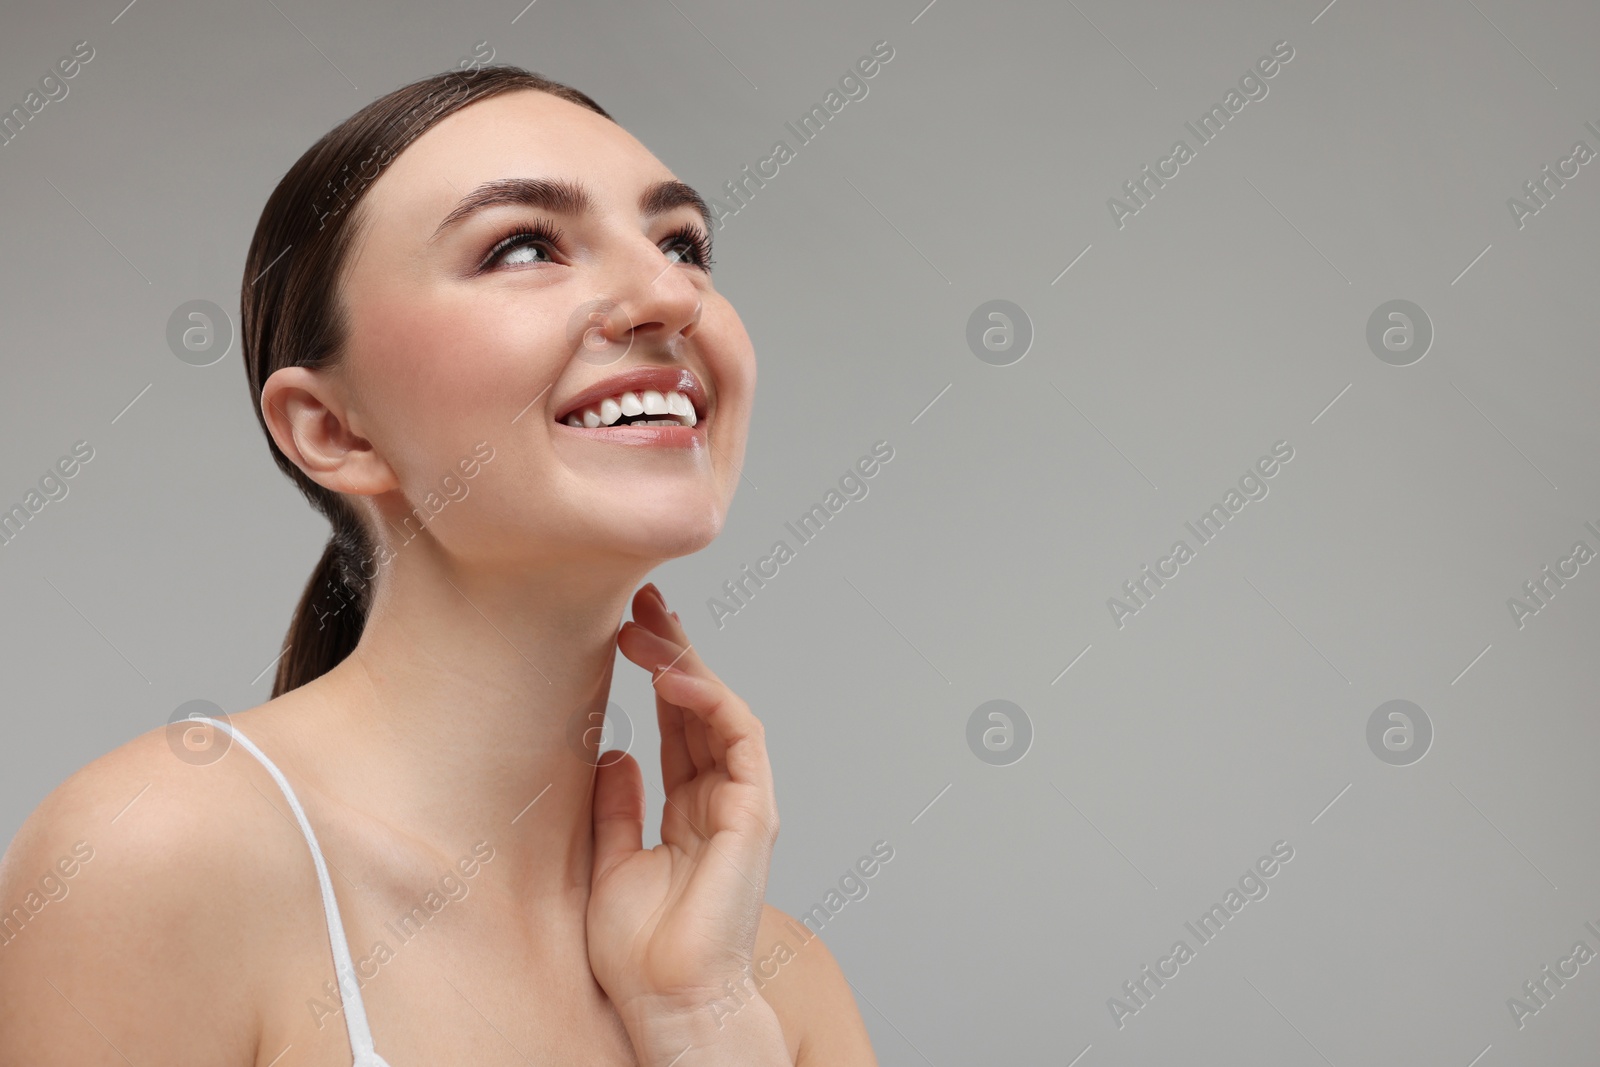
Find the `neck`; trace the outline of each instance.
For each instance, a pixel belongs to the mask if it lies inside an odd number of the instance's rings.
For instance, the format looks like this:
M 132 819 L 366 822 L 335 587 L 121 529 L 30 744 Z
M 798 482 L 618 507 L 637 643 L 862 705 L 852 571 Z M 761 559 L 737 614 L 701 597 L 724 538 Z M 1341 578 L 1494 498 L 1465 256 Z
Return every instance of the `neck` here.
M 592 851 L 592 795 L 595 755 L 601 740 L 616 653 L 615 636 L 634 587 L 655 561 L 620 569 L 616 560 L 564 561 L 543 571 L 515 575 L 462 573 L 434 556 L 394 567 L 379 588 L 358 646 L 348 658 L 313 684 L 329 717 L 317 731 L 335 731 L 347 756 L 339 772 L 340 790 L 400 833 L 437 851 L 448 864 L 485 839 L 496 849 L 494 868 L 515 892 L 536 897 L 587 895 Z

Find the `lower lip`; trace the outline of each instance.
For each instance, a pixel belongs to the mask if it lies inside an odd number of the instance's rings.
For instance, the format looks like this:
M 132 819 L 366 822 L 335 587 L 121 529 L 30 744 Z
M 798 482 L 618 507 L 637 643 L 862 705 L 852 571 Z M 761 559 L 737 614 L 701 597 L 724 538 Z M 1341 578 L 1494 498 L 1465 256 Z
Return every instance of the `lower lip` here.
M 691 448 L 702 447 L 707 443 L 703 423 L 698 423 L 693 427 L 680 425 L 676 426 L 575 427 L 558 421 L 554 425 L 561 430 L 590 440 L 636 446 L 671 448 Z

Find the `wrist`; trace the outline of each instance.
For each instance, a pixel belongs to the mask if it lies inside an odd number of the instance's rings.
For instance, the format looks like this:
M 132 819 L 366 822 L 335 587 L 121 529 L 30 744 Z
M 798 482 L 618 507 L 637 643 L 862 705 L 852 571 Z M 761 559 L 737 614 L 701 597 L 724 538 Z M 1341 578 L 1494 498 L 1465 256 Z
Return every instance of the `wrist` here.
M 654 1006 L 621 1013 L 641 1067 L 716 1067 L 723 1064 L 745 1067 L 793 1067 L 778 1017 L 769 1003 L 754 993 L 741 1000 L 729 998 L 696 1005 Z

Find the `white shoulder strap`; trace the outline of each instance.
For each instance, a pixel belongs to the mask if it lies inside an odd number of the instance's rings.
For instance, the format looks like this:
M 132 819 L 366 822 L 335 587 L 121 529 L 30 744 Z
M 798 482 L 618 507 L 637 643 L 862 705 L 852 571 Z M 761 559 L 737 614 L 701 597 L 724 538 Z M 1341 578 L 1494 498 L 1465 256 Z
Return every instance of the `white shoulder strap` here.
M 218 719 L 197 715 L 192 720 L 208 722 L 225 730 L 265 766 L 284 794 L 310 847 L 319 882 L 339 990 L 355 1067 L 386 1067 L 383 1060 L 377 1056 L 331 880 L 322 852 L 301 805 L 285 777 L 274 763 L 238 729 Z

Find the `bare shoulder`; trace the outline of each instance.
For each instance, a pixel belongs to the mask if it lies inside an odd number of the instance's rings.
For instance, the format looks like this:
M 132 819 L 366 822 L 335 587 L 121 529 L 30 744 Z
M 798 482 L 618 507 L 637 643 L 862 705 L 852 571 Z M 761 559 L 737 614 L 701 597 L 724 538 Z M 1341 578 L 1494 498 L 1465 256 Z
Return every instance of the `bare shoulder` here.
M 822 938 L 783 911 L 769 904 L 765 906 L 758 934 L 752 981 L 777 1015 L 798 1067 L 876 1067 L 877 1063 L 851 987 Z
M 0 858 L 0 1061 L 50 1065 L 140 1062 L 251 1063 L 255 1057 L 253 1007 L 262 970 L 247 955 L 274 866 L 283 866 L 280 835 L 241 832 L 241 811 L 260 828 L 262 799 L 240 760 L 205 760 L 163 728 L 141 735 L 80 769 L 44 798 Z

